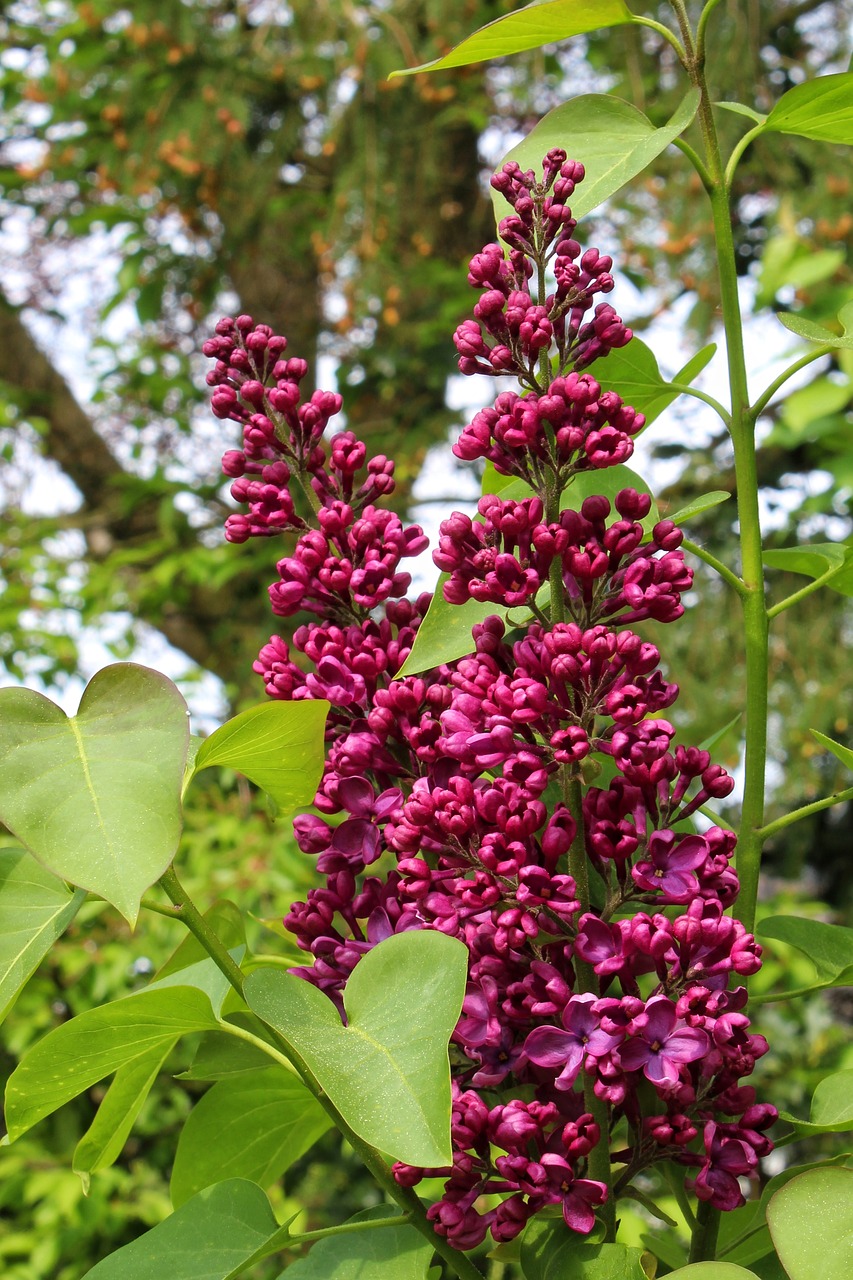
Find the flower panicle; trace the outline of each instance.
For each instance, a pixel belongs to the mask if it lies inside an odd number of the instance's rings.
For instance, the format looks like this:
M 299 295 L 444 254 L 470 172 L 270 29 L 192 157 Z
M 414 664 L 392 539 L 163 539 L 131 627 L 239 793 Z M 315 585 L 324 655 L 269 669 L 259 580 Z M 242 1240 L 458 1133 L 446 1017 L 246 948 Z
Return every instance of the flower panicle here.
M 335 392 L 302 393 L 306 363 L 287 355 L 287 340 L 245 316 L 222 321 L 207 344 L 214 414 L 240 424 L 243 447 L 226 452 L 222 466 L 246 512 L 228 517 L 228 540 L 281 535 L 285 545 L 269 595 L 275 615 L 301 617 L 290 639 L 273 635 L 253 665 L 271 698 L 330 700 L 327 760 L 312 812 L 293 821 L 297 842 L 322 879 L 284 918 L 307 962 L 291 971 L 324 991 L 341 1009 L 348 976 L 371 948 L 397 932 L 431 928 L 462 940 L 469 954 L 467 990 L 451 1043 L 453 1161 L 444 1169 L 393 1168 L 402 1186 L 440 1175 L 445 1191 L 428 1213 L 436 1231 L 460 1250 L 515 1238 L 534 1214 L 558 1205 L 569 1229 L 588 1234 L 610 1189 L 589 1174 L 590 1151 L 611 1138 L 586 1107 L 590 1088 L 613 1127 L 627 1119 L 634 1146 L 611 1157 L 630 1177 L 664 1159 L 682 1164 L 696 1197 L 724 1210 L 743 1204 L 740 1179 L 755 1175 L 775 1113 L 746 1081 L 768 1045 L 750 1029 L 742 980 L 761 966 L 761 947 L 728 911 L 738 896 L 733 834 L 719 826 L 690 832 L 691 814 L 730 793 L 734 780 L 703 749 L 677 744 L 667 713 L 679 691 L 662 673 L 658 646 L 632 629 L 634 623 L 676 621 L 691 580 L 672 521 L 649 522 L 651 499 L 631 487 L 546 515 L 545 494 L 569 492 L 574 475 L 624 462 L 644 419 L 583 368 L 631 336 L 606 303 L 584 319 L 596 296 L 612 290 L 611 259 L 578 246 L 569 202 L 584 170 L 557 148 L 544 158 L 542 179 L 509 163 L 492 181 L 513 208 L 499 228 L 510 255 L 491 244 L 472 259 L 469 280 L 483 291 L 473 320 L 456 331 L 463 372 L 513 373 L 525 393 L 503 392 L 464 429 L 454 451 L 526 482 L 524 497 L 485 496 L 475 520 L 456 512 L 442 524 L 434 562 L 448 574 L 444 597 L 454 605 L 473 600 L 528 612 L 528 624 L 509 626 L 498 612 L 473 627 L 470 655 L 422 674 L 397 678 L 431 602 L 427 593 L 411 601 L 401 561 L 424 550 L 426 537 L 380 505 L 393 489 L 393 462 L 368 452 L 349 430 L 326 437 L 342 402 Z M 593 906 L 568 868 L 579 839 L 598 892 Z M 587 776 L 581 812 L 570 811 L 563 783 Z M 555 279 L 553 292 L 534 302 L 529 287 L 546 266 Z M 549 617 L 548 591 L 558 578 L 566 601 L 562 617 Z M 557 372 L 545 386 L 542 353 Z

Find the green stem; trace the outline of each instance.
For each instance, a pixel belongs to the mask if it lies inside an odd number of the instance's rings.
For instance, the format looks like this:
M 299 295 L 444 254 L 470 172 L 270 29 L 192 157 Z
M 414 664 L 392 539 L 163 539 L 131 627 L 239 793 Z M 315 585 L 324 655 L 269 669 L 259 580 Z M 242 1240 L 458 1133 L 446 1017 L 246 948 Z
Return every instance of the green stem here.
M 298 1245 L 329 1237 L 351 1234 L 362 1231 L 401 1226 L 410 1224 L 412 1216 L 409 1212 L 395 1217 L 379 1218 L 359 1222 L 347 1223 L 296 1235 L 289 1236 L 287 1244 Z
M 833 565 L 830 569 L 796 592 L 766 610 L 768 619 L 772 619 L 784 611 L 792 607 L 808 596 L 822 587 L 837 574 L 844 565 Z
M 676 1166 L 668 1161 L 664 1165 L 664 1175 L 683 1215 L 688 1228 L 692 1231 L 696 1225 L 696 1217 L 684 1186 L 684 1173 L 683 1166 Z
M 673 139 L 673 144 L 688 158 L 701 179 L 706 191 L 710 194 L 712 184 L 712 180 L 704 163 L 701 158 L 692 146 L 680 138 Z
M 728 429 L 731 429 L 731 419 L 727 410 L 712 396 L 690 385 L 673 382 L 669 384 L 670 389 L 692 397 L 701 401 L 713 408 Z
M 751 415 L 755 421 L 759 418 L 775 394 L 791 376 L 814 361 L 831 353 L 835 349 L 829 344 L 821 344 L 813 350 L 807 353 L 789 366 L 768 386 L 751 407 Z
M 684 0 L 672 0 L 688 55 L 688 68 L 692 81 L 700 91 L 698 119 L 703 138 L 706 165 L 712 181 L 710 197 L 715 239 L 723 323 L 726 341 L 731 407 L 731 432 L 734 454 L 740 534 L 742 606 L 746 677 L 746 732 L 743 801 L 737 860 L 741 887 L 737 912 L 748 932 L 754 929 L 762 841 L 758 833 L 763 821 L 767 738 L 768 677 L 768 624 L 765 601 L 754 426 L 756 421 L 750 408 L 735 251 L 728 192 L 710 98 L 701 61 L 695 51 Z
M 179 918 L 201 944 L 238 994 L 242 997 L 244 977 L 240 969 L 218 936 L 198 910 L 181 884 L 173 867 L 170 867 L 159 880 L 160 884 L 174 905 L 174 917 Z
M 674 48 L 681 62 L 685 64 L 685 50 L 673 32 L 664 25 L 648 17 L 632 14 L 632 23 L 638 25 L 642 25 L 657 32 Z
M 717 1240 L 720 1223 L 720 1212 L 712 1207 L 709 1202 L 700 1202 L 697 1209 L 695 1226 L 692 1235 L 688 1263 L 695 1263 L 715 1259 Z
M 700 65 L 704 65 L 706 35 L 708 22 L 713 12 L 722 0 L 707 0 L 698 20 L 696 35 L 696 54 Z
M 308 1065 L 288 1039 L 273 1028 L 269 1028 L 270 1034 L 296 1069 L 306 1086 L 383 1190 L 406 1211 L 411 1215 L 411 1225 L 429 1240 L 434 1249 L 460 1280 L 483 1280 L 481 1273 L 467 1257 L 450 1246 L 445 1239 L 434 1232 L 419 1198 L 412 1188 L 404 1188 L 397 1183 L 389 1166 L 380 1153 L 355 1133 L 325 1093 Z M 181 885 L 173 867 L 161 877 L 159 882 L 176 907 L 175 914 L 197 938 L 239 995 L 243 994 L 243 975 L 216 933 L 212 930 Z
M 757 834 L 764 840 L 790 825 L 817 812 L 835 805 L 853 799 L 853 786 L 819 800 L 798 808 L 767 824 L 760 828 Z
M 712 568 L 741 596 L 745 594 L 746 589 L 741 579 L 721 561 L 705 549 L 688 539 L 683 539 L 682 548 L 697 557 Z
M 764 122 L 757 124 L 743 135 L 733 149 L 726 166 L 725 173 L 725 180 L 727 187 L 730 187 L 739 161 L 747 148 L 764 130 Z

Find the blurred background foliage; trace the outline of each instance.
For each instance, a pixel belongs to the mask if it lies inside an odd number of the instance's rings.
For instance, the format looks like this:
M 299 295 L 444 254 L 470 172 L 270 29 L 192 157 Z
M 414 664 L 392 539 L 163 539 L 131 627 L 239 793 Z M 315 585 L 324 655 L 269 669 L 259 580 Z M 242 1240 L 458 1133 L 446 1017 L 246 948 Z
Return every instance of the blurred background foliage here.
M 188 680 L 212 672 L 233 708 L 261 697 L 250 663 L 272 627 L 265 588 L 278 552 L 265 542 L 229 549 L 219 533 L 229 504 L 217 460 L 234 441 L 206 411 L 200 346 L 218 313 L 246 311 L 289 335 L 292 349 L 338 380 L 350 426 L 398 462 L 398 509 L 411 511 L 415 481 L 426 459 L 442 477 L 441 498 L 472 491 L 469 478 L 451 466 L 446 441 L 462 420 L 446 394 L 455 366 L 450 334 L 472 305 L 465 262 L 494 232 L 484 179 L 505 149 L 564 96 L 612 90 L 663 124 L 684 91 L 670 48 L 652 31 L 621 26 L 510 61 L 392 82 L 389 71 L 439 55 L 476 27 L 516 7 L 510 0 L 156 0 L 8 0 L 0 5 L 0 504 L 0 658 L 8 680 L 39 678 L 48 689 L 91 674 L 91 635 L 121 658 L 160 635 L 189 662 Z M 169 1211 L 167 1184 L 174 1132 L 191 1101 L 174 1060 L 162 1077 L 119 1164 L 95 1178 L 85 1199 L 69 1156 L 94 1111 L 97 1090 L 0 1155 L 0 1271 L 11 1280 L 68 1280 Z M 758 339 L 796 356 L 797 341 L 774 327 L 771 311 L 790 309 L 827 324 L 853 295 L 851 177 L 846 150 L 771 133 L 748 149 L 735 180 L 734 221 L 745 301 Z M 690 346 L 715 336 L 717 305 L 705 201 L 691 168 L 671 149 L 583 227 L 622 268 L 615 304 L 643 336 L 670 335 L 673 372 Z M 850 599 L 830 590 L 774 623 L 769 818 L 847 784 L 839 763 L 815 746 L 809 727 L 851 744 Z M 790 399 L 763 417 L 760 479 L 772 546 L 851 538 L 853 361 L 842 351 L 813 366 Z M 851 16 L 844 0 L 724 0 L 714 16 L 711 58 L 715 95 L 766 110 L 795 82 L 849 65 Z M 204 905 L 228 895 L 261 918 L 279 919 L 310 874 L 290 841 L 241 782 L 226 779 L 194 797 L 188 816 L 184 877 Z M 26 991 L 6 1029 L 0 1075 L 52 1024 L 139 985 L 177 943 L 172 924 L 154 916 L 133 939 L 106 911 L 79 920 Z M 678 723 L 698 742 L 738 716 L 743 698 L 736 611 L 726 587 L 700 565 L 686 618 L 656 638 L 683 690 Z M 801 1115 L 817 1078 L 850 1062 L 848 1012 L 836 997 L 764 1009 L 775 1052 L 763 1067 Z M 774 894 L 800 893 L 800 909 L 840 913 L 850 906 L 849 815 L 845 805 L 786 829 L 769 848 Z M 645 452 L 666 478 L 661 504 L 673 511 L 703 491 L 733 487 L 727 441 L 681 403 L 656 423 Z M 375 1194 L 335 1138 L 327 1138 L 293 1170 L 279 1196 L 303 1200 L 311 1228 L 337 1221 Z M 737 558 L 733 501 L 694 521 L 689 535 L 731 563 Z M 741 743 L 736 720 L 716 754 L 734 769 Z M 725 144 L 732 147 L 747 125 L 741 116 L 719 112 Z M 805 580 L 773 571 L 770 592 L 780 600 Z M 634 5 L 666 23 L 668 5 Z M 257 925 L 268 951 L 285 943 Z

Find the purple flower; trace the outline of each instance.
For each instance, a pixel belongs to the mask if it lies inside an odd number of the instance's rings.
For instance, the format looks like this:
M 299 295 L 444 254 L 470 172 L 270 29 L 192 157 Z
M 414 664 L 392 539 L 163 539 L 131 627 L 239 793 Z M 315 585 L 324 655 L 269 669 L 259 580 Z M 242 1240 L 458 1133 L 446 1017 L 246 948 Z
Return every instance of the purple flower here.
M 651 892 L 661 892 L 669 903 L 678 904 L 690 902 L 698 890 L 698 879 L 691 873 L 704 864 L 708 856 L 708 844 L 702 836 L 694 835 L 687 836 L 678 841 L 675 832 L 668 830 L 652 832 L 647 848 L 648 860 L 637 863 L 632 869 L 632 878 L 638 887 Z
M 619 1055 L 622 1067 L 628 1071 L 642 1069 L 647 1079 L 657 1086 L 667 1089 L 680 1083 L 682 1066 L 703 1057 L 709 1050 L 710 1044 L 707 1034 L 700 1029 L 688 1027 L 678 1019 L 675 1007 L 666 996 L 656 996 L 647 1003 L 645 1012 L 634 1023 L 640 1034 L 631 1038 L 621 1047 Z
M 594 1069 L 596 1059 L 604 1056 L 619 1045 L 620 1037 L 601 1030 L 598 1002 L 593 994 L 580 994 L 570 999 L 562 1015 L 564 1030 L 553 1027 L 536 1027 L 528 1036 L 525 1043 L 526 1056 L 538 1066 L 553 1070 L 563 1068 L 554 1083 L 558 1090 L 567 1090 L 571 1088 L 581 1068 Z
M 565 1222 L 570 1229 L 581 1234 L 589 1234 L 595 1223 L 594 1208 L 604 1203 L 607 1198 L 607 1188 L 604 1183 L 575 1177 L 571 1165 L 561 1156 L 548 1152 L 541 1157 L 541 1164 L 546 1172 L 550 1203 L 561 1203 Z

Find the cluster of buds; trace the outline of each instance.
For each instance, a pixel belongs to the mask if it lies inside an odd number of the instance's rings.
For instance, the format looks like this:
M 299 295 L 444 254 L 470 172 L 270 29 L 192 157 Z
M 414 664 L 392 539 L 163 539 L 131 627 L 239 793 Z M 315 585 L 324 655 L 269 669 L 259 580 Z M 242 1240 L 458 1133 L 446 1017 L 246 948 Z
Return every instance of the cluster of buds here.
M 509 164 L 494 180 L 515 210 L 500 226 L 511 255 L 489 246 L 471 262 L 471 282 L 486 290 L 473 321 L 456 332 L 464 371 L 512 372 L 529 391 L 503 394 L 465 429 L 457 450 L 526 481 L 526 493 L 484 497 L 477 522 L 456 514 L 443 524 L 435 562 L 450 575 L 443 590 L 450 604 L 475 599 L 527 610 L 527 625 L 490 617 L 473 628 L 470 656 L 419 675 L 398 678 L 431 598 L 405 599 L 409 578 L 397 566 L 426 545 L 423 535 L 377 505 L 393 485 L 391 462 L 372 458 L 348 431 L 325 442 L 325 427 L 341 402 L 327 392 L 301 400 L 302 362 L 284 358 L 285 340 L 246 317 L 221 322 L 210 344 L 215 412 L 242 425 L 243 447 L 225 454 L 224 467 L 249 515 L 228 518 L 231 540 L 283 532 L 296 539 L 270 591 L 276 614 L 312 613 L 288 641 L 274 635 L 254 663 L 270 697 L 329 699 L 328 755 L 313 811 L 294 820 L 296 839 L 323 879 L 284 920 L 309 962 L 293 971 L 325 992 L 341 1009 L 347 979 L 366 951 L 397 932 L 432 928 L 463 941 L 469 956 L 467 993 L 451 1042 L 453 1162 L 442 1170 L 394 1166 L 401 1185 L 440 1175 L 446 1187 L 428 1213 L 437 1231 L 459 1249 L 515 1238 L 534 1213 L 558 1205 L 570 1230 L 588 1233 L 599 1207 L 659 1160 L 681 1163 L 697 1196 L 724 1210 L 743 1204 L 740 1179 L 754 1174 L 775 1115 L 745 1082 L 767 1043 L 750 1031 L 741 979 L 760 967 L 760 946 L 726 910 L 737 898 L 733 835 L 718 826 L 691 830 L 696 810 L 729 794 L 734 782 L 702 749 L 674 744 L 674 726 L 662 717 L 679 692 L 661 673 L 658 647 L 628 628 L 639 620 L 674 621 L 691 580 L 677 527 L 665 520 L 644 531 L 651 500 L 630 488 L 570 506 L 572 474 L 621 462 L 643 418 L 579 369 L 631 337 L 608 307 L 583 321 L 595 295 L 611 289 L 610 260 L 576 245 L 568 199 L 584 172 L 557 150 L 545 157 L 543 182 Z M 557 282 L 553 295 L 531 298 L 529 284 L 549 266 Z M 624 1119 L 633 1138 L 628 1151 L 611 1150 L 612 1132 Z M 594 1175 L 603 1149 L 617 1169 L 608 1182 Z

